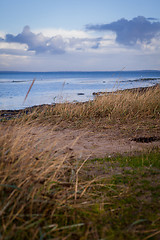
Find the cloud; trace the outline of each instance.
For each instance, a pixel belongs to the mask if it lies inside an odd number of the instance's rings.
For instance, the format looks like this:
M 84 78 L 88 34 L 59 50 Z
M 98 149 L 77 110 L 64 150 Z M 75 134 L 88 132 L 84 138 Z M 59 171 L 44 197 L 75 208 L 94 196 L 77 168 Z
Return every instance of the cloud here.
M 125 19 L 121 19 L 115 22 L 109 24 L 93 25 L 87 25 L 86 29 L 91 31 L 57 29 L 43 29 L 31 30 L 29 26 L 24 27 L 23 31 L 17 34 L 5 34 L 0 31 L 0 70 L 11 70 L 38 71 L 81 71 L 85 70 L 87 71 L 120 69 L 127 65 L 127 69 L 157 69 L 160 64 L 160 23 L 155 19 L 149 19 L 142 17 L 138 17 L 129 21 Z
M 2 31 L 0 31 L 0 39 L 3 40 L 4 40 L 5 36 L 5 33 Z
M 58 28 L 57 33 L 55 29 L 49 34 L 49 30 L 45 31 L 44 32 L 48 33 L 47 36 L 43 34 L 45 33 L 35 33 L 31 31 L 29 26 L 25 26 L 22 32 L 16 35 L 10 34 L 5 34 L 7 35 L 3 38 L 5 39 L 0 38 L 0 42 L 4 42 L 12 45 L 14 43 L 25 45 L 27 46 L 27 51 L 30 52 L 34 52 L 37 54 L 62 54 L 66 52 L 67 51 L 86 51 L 90 49 L 97 49 L 100 47 L 101 37 L 94 37 L 86 33 L 87 32 L 72 30 L 73 31 L 59 30 Z M 7 51 L 8 52 L 6 47 L 5 51 Z M 8 48 L 10 48 L 11 49 L 12 48 L 8 46 Z M 15 49 L 14 51 L 11 52 L 15 52 Z M 61 33 L 62 35 L 59 34 Z M 2 48 L 1 51 L 2 53 Z
M 30 27 L 29 26 L 25 26 L 22 32 L 22 33 L 19 34 L 15 36 L 11 34 L 6 34 L 5 41 L 6 42 L 14 43 L 27 44 L 28 48 L 28 51 L 35 51 L 37 55 L 38 54 L 46 52 L 54 54 L 58 54 L 66 52 L 65 51 L 65 44 L 62 37 L 61 36 L 57 36 L 50 38 L 46 37 L 42 34 L 40 33 L 36 34 L 30 31 Z
M 101 31 L 112 31 L 116 33 L 116 39 L 117 43 L 123 44 L 129 46 L 133 46 L 137 44 L 137 42 L 143 42 L 150 43 L 152 38 L 158 37 L 157 36 L 159 32 L 160 34 L 160 23 L 159 21 L 153 22 L 150 21 L 153 20 L 157 20 L 154 18 L 150 18 L 148 19 L 142 16 L 137 16 L 139 17 L 134 18 L 131 20 L 127 20 L 123 18 L 117 21 L 108 24 L 90 25 L 86 25 L 86 29 L 88 30 Z
M 0 41 L 0 54 L 4 54 L 17 55 L 30 55 L 34 53 L 30 51 L 28 53 L 28 46 L 26 44 L 14 43 L 10 43 L 6 42 L 3 40 L 4 41 Z
M 78 30 L 68 30 L 62 29 L 58 28 L 60 29 L 48 28 L 39 28 L 41 29 L 36 29 L 32 31 L 35 33 L 40 33 L 40 32 L 44 35 L 50 38 L 54 36 L 59 35 L 63 37 L 64 39 L 69 38 L 89 38 L 91 37 L 90 34 L 89 35 L 86 31 Z
M 82 52 L 85 51 L 87 52 L 94 49 L 97 49 L 100 45 L 102 39 L 101 37 L 95 38 L 96 37 L 88 38 L 77 38 L 74 37 L 66 39 L 67 43 L 67 51 L 71 52 L 82 51 Z M 95 47 L 96 46 L 98 47 Z
M 152 21 L 158 21 L 158 18 L 149 17 L 148 19 L 147 17 L 147 20 Z

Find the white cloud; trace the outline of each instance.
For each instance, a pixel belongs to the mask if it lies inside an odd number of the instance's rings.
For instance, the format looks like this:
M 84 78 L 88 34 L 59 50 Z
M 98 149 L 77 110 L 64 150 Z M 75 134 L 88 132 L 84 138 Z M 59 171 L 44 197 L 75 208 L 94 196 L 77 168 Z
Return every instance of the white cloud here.
M 0 31 L 0 38 L 4 39 L 5 37 L 5 32 L 1 31 Z
M 0 54 L 3 54 L 3 56 L 15 55 L 18 56 L 27 56 L 32 55 L 36 52 L 32 51 L 28 51 L 28 47 L 27 44 L 15 43 L 10 42 L 12 43 L 10 43 L 2 41 L 1 43 L 0 41 Z
M 45 28 L 47 29 L 37 29 L 32 31 L 37 35 L 40 31 L 45 37 L 52 38 L 57 36 L 61 36 L 65 44 L 65 50 L 70 52 L 79 51 L 77 52 L 84 51 L 91 52 L 97 50 L 97 52 L 101 50 L 99 49 L 102 48 L 101 51 L 104 51 L 104 47 L 106 46 L 117 45 L 115 41 L 116 37 L 116 33 L 109 31 L 106 33 L 97 34 L 96 32 L 91 31 L 87 32 L 82 30 L 71 30 L 59 29 L 49 28 L 51 29 Z
M 35 32 L 36 34 L 41 32 L 44 36 L 51 38 L 51 37 L 59 35 L 64 38 L 87 38 L 91 37 L 89 33 L 85 31 L 79 30 L 68 30 L 62 29 L 46 28 L 41 28 L 43 29 L 39 29 L 33 30 L 34 34 Z
M 6 42 L 2 41 L 4 42 L 0 42 L 0 49 L 13 49 L 26 50 L 27 52 L 28 48 L 27 44 L 14 43 L 10 43 Z
M 150 42 L 149 43 L 145 42 L 140 43 L 138 40 L 137 45 L 139 45 L 145 54 L 146 53 L 150 53 L 159 52 L 160 54 L 160 37 L 156 37 L 158 38 L 152 38 Z

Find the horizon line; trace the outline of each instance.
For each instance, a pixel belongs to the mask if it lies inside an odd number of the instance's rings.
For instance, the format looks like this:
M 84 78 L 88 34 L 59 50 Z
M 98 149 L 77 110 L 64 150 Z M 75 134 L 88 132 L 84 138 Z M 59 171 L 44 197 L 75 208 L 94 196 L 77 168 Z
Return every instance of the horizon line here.
M 15 70 L 0 70 L 0 73 L 68 73 L 66 72 L 71 73 L 75 73 L 80 72 L 84 73 L 97 72 L 133 72 L 138 71 L 136 72 L 149 71 L 155 71 L 160 72 L 160 70 L 151 69 L 147 70 L 149 69 L 144 69 L 140 70 L 103 70 L 91 71 L 83 70 L 79 71 L 77 70 L 73 71 L 75 70 L 71 71 L 73 70 L 70 71 L 66 70 L 68 71 L 63 70 L 65 71 L 21 71 L 17 70 L 19 71 Z

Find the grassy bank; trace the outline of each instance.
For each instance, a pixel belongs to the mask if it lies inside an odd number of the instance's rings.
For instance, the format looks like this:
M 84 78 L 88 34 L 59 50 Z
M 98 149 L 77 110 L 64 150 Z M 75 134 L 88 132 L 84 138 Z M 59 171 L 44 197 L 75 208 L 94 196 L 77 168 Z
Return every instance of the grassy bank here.
M 33 113 L 33 118 L 38 118 L 43 120 L 47 120 L 51 122 L 60 121 L 71 121 L 77 124 L 85 123 L 85 120 L 90 120 L 94 122 L 98 120 L 103 119 L 108 122 L 125 122 L 129 120 L 133 120 L 132 121 L 145 118 L 158 118 L 160 111 L 160 89 L 159 85 L 154 88 L 148 88 L 148 90 L 142 93 L 138 91 L 131 92 L 133 91 L 128 91 L 117 93 L 113 93 L 100 96 L 96 97 L 94 101 L 89 101 L 85 103 L 69 103 L 57 104 L 53 107 L 48 106 L 44 106 L 43 111 L 41 108 Z
M 117 153 L 115 157 L 93 159 L 89 158 L 79 160 L 72 157 L 70 152 L 56 156 L 52 153 L 57 140 L 45 142 L 46 126 L 50 127 L 51 135 L 53 129 L 71 127 L 75 128 L 92 127 L 103 128 L 106 124 L 114 128 L 115 124 L 126 126 L 125 133 L 133 131 L 130 126 L 136 124 L 136 129 L 143 128 L 148 131 L 159 134 L 160 90 L 159 86 L 142 94 L 135 92 L 126 92 L 122 94 L 112 94 L 98 97 L 92 102 L 72 104 L 67 103 L 41 107 L 29 112 L 20 112 L 18 116 L 8 121 L 4 118 L 0 125 L 1 134 L 0 141 L 0 239 L 7 239 L 96 239 L 160 239 L 160 216 L 159 212 L 160 200 L 160 152 L 158 147 L 132 156 L 121 156 Z M 35 136 L 33 129 L 36 124 L 39 138 Z

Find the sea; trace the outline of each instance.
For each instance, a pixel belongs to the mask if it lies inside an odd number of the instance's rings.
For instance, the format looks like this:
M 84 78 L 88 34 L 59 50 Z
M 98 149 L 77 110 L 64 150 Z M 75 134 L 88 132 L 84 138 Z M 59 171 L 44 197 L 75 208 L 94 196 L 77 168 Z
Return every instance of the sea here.
M 94 72 L 4 72 L 0 71 L 0 110 L 12 110 L 23 109 L 27 107 L 31 107 L 36 105 L 51 104 L 59 103 L 64 102 L 83 102 L 94 99 L 93 93 L 97 92 L 101 92 L 108 91 L 108 92 L 115 91 L 121 89 L 128 89 L 140 87 L 145 87 L 152 86 L 160 82 L 160 71 L 151 70 L 143 71 L 116 71 Z M 33 86 L 30 89 L 33 79 L 35 79 Z M 29 89 L 30 90 L 27 97 L 26 96 Z

